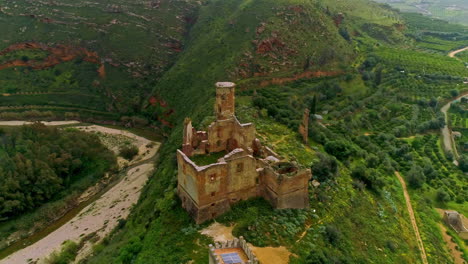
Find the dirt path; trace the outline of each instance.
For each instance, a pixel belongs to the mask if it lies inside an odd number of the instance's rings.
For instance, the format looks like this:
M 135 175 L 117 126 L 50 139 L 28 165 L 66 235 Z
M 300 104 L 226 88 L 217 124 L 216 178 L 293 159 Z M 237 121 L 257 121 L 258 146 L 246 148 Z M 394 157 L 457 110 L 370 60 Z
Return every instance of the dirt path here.
M 454 155 L 454 159 L 453 163 L 457 166 L 458 166 L 458 162 L 457 160 L 459 156 L 456 147 L 452 134 L 452 132 L 448 126 L 448 113 L 447 113 L 450 108 L 452 103 L 456 102 L 462 98 L 467 97 L 468 97 L 468 93 L 463 93 L 465 94 L 460 95 L 443 106 L 440 111 L 444 114 L 445 120 L 445 125 L 441 130 L 443 138 L 444 149 L 447 151 L 452 152 Z
M 69 240 L 78 242 L 84 237 L 90 236 L 94 235 L 95 242 L 88 241 L 84 243 L 84 247 L 78 252 L 77 260 L 82 259 L 92 252 L 93 243 L 98 243 L 118 225 L 120 219 L 126 219 L 128 216 L 132 207 L 138 200 L 142 189 L 148 179 L 150 172 L 154 170 L 154 164 L 153 160 L 159 148 L 160 144 L 143 138 L 126 131 L 93 125 L 88 127 L 78 127 L 79 129 L 90 132 L 98 132 L 116 135 L 125 135 L 132 143 L 138 147 L 140 151 L 139 155 L 135 158 L 133 163 L 123 170 L 124 176 L 121 181 L 116 184 L 95 201 L 83 209 L 69 221 L 64 224 L 54 231 L 35 243 L 14 253 L 6 258 L 0 261 L 1 264 L 7 264 L 28 263 L 30 259 L 40 264 L 46 262 L 45 260 L 52 252 L 60 250 L 64 241 Z M 149 146 L 151 142 L 154 144 Z
M 447 55 L 450 57 L 455 58 L 456 54 L 460 53 L 464 51 L 468 50 L 468 47 L 467 47 L 454 51 L 451 52 Z
M 410 197 L 407 191 L 407 187 L 405 182 L 398 171 L 395 171 L 395 175 L 396 175 L 399 181 L 402 186 L 407 207 L 410 218 L 417 240 L 421 255 L 422 262 L 425 264 L 428 264 L 427 256 L 425 250 L 423 242 L 421 238 L 419 230 L 416 221 L 413 209 L 411 203 Z

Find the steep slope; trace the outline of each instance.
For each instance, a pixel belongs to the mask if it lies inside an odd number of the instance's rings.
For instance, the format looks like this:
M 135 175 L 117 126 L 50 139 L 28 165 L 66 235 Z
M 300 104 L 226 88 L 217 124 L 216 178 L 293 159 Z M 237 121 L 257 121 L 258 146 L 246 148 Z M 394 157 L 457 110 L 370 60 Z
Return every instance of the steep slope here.
M 53 119 L 63 117 L 68 112 L 68 117 L 83 118 L 94 117 L 101 120 L 117 120 L 121 114 L 134 115 L 139 113 L 142 100 L 148 96 L 154 83 L 168 68 L 183 48 L 182 40 L 188 28 L 195 20 L 193 14 L 201 3 L 192 1 L 96 1 L 92 2 L 80 1 L 11 1 L 1 0 L 0 6 L 0 108 L 13 114 L 3 114 L 2 119 L 22 118 L 21 112 L 36 110 L 36 117 Z
M 238 114 L 241 121 L 254 121 L 262 140 L 286 157 L 295 158 L 304 165 L 317 164 L 328 157 L 318 153 L 324 150 L 332 152 L 326 142 L 344 138 L 335 144 L 348 141 L 347 133 L 341 130 L 331 131 L 317 124 L 311 129 L 312 145 L 305 146 L 299 140 L 295 131 L 300 114 L 314 94 L 320 96 L 322 110 L 334 110 L 326 106 L 329 102 L 338 111 L 375 92 L 370 75 L 364 80 L 357 68 L 365 58 L 362 50 L 387 43 L 406 46 L 398 14 L 366 1 L 331 1 L 313 2 L 296 0 L 258 1 L 210 1 L 200 8 L 197 21 L 189 33 L 186 48 L 172 68 L 162 77 L 144 108 L 145 115 L 165 127 L 169 136 L 162 148 L 157 171 L 148 184 L 129 221 L 98 247 L 88 263 L 206 263 L 208 238 L 197 233 L 204 226 L 196 226 L 182 208 L 175 193 L 177 168 L 175 161 L 175 150 L 180 146 L 183 117 L 190 116 L 197 127 L 205 125 L 211 119 L 215 80 L 231 80 L 239 82 Z M 217 221 L 236 224 L 235 235 L 242 235 L 257 246 L 285 246 L 295 254 L 290 263 L 416 263 L 419 259 L 416 242 L 406 210 L 403 194 L 393 173 L 390 159 L 383 157 L 373 169 L 372 174 L 383 179 L 369 190 L 364 183 L 351 177 L 354 166 L 365 161 L 366 150 L 359 148 L 357 143 L 351 143 L 348 153 L 354 157 L 340 157 L 338 170 L 314 172 L 323 185 L 310 191 L 312 210 L 273 210 L 263 201 L 256 200 L 243 203 Z M 438 260 L 447 254 L 441 245 L 439 252 L 430 251 Z M 252 97 L 254 88 L 258 94 Z M 260 96 L 265 104 L 259 103 Z M 281 110 L 274 112 L 271 107 Z M 322 75 L 316 72 L 331 73 Z

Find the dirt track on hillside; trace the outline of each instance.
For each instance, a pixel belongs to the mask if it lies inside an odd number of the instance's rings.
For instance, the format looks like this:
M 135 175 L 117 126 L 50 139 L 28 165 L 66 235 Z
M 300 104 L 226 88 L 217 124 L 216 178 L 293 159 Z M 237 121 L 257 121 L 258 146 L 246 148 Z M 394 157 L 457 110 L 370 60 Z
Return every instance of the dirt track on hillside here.
M 456 54 L 460 53 L 464 51 L 468 50 L 468 47 L 467 47 L 454 51 L 451 52 L 447 55 L 450 57 L 455 58 Z
M 402 186 L 406 203 L 411 222 L 411 223 L 413 227 L 418 244 L 418 246 L 420 250 L 422 262 L 425 264 L 428 264 L 427 256 L 425 250 L 423 242 L 421 238 L 420 234 L 415 217 L 413 209 L 411 203 L 410 197 L 408 193 L 406 184 L 404 180 L 398 171 L 395 171 L 395 175 L 396 175 L 399 181 Z

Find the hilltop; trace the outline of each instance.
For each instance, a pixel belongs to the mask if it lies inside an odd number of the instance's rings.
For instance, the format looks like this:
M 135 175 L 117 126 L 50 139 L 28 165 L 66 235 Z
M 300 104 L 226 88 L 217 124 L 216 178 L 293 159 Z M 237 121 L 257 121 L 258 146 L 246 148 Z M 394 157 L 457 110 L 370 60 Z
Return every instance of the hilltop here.
M 214 241 L 200 232 L 212 222 L 197 226 L 183 208 L 176 193 L 177 179 L 176 149 L 181 148 L 184 118 L 190 117 L 197 128 L 204 129 L 214 120 L 213 106 L 216 81 L 231 81 L 237 84 L 236 114 L 241 122 L 255 124 L 258 138 L 282 156 L 312 170 L 312 177 L 321 185 L 309 188 L 310 210 L 275 210 L 262 198 L 239 203 L 233 210 L 216 218 L 217 222 L 233 227 L 233 235 L 244 237 L 256 247 L 281 247 L 291 253 L 289 263 L 421 263 L 420 247 L 423 243 L 429 263 L 445 263 L 452 258 L 440 230 L 441 219 L 435 208 L 451 209 L 467 215 L 466 174 L 451 161 L 458 158 L 441 144 L 439 132 L 447 122 L 465 133 L 466 125 L 465 107 L 453 108 L 447 120 L 439 110 L 443 104 L 466 92 L 464 54 L 459 59 L 447 57 L 448 52 L 468 45 L 467 30 L 464 26 L 438 22 L 417 14 L 402 14 L 388 6 L 365 0 L 334 1 L 276 0 L 211 0 L 206 1 L 157 1 L 132 3 L 121 1 L 111 5 L 101 2 L 86 5 L 74 2 L 52 3 L 35 2 L 31 7 L 18 6 L 6 1 L 1 5 L 0 23 L 14 25 L 6 27 L 8 39 L 0 47 L 7 50 L 0 54 L 0 63 L 13 59 L 18 65 L 0 70 L 5 76 L 0 104 L 8 113 L 0 113 L 1 118 L 50 118 L 65 117 L 109 122 L 120 121 L 130 126 L 151 126 L 166 136 L 156 163 L 157 170 L 150 178 L 128 220 L 122 221 L 109 237 L 93 247 L 94 253 L 84 263 L 205 263 L 208 256 L 207 245 Z M 310 108 L 313 117 L 308 131 L 309 143 L 305 144 L 297 131 L 305 108 Z M 44 48 L 11 49 L 16 43 L 34 43 Z M 453 146 L 460 150 L 461 162 L 466 153 L 463 138 Z M 452 233 L 458 247 L 466 255 L 465 242 Z M 408 209 L 404 190 L 411 196 L 413 210 Z M 43 69 L 34 69 L 53 60 L 60 63 Z M 401 175 L 408 185 L 408 189 L 403 187 L 396 175 Z M 419 227 L 420 237 L 415 236 L 414 223 Z M 72 51 L 64 56 L 52 50 Z M 46 14 L 48 7 L 58 11 Z M 33 80 L 47 80 L 38 85 Z

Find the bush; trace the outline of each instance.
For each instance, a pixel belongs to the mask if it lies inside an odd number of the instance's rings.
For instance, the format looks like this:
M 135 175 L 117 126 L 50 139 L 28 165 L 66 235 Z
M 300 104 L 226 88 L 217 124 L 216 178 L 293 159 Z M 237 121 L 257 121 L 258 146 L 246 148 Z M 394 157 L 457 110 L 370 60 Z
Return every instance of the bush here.
M 459 160 L 459 168 L 464 172 L 468 172 L 468 156 L 466 155 L 462 155 Z
M 439 189 L 437 192 L 436 197 L 437 201 L 444 203 L 449 202 L 451 199 L 450 195 L 444 190 L 443 189 Z
M 79 249 L 79 247 L 77 243 L 73 241 L 68 240 L 63 243 L 62 250 L 58 253 L 56 252 L 52 253 L 50 257 L 45 260 L 46 263 L 51 264 L 65 264 L 70 263 L 75 260 L 76 257 Z
M 369 169 L 364 166 L 365 165 L 359 164 L 352 169 L 351 175 L 355 181 L 354 187 L 358 188 L 362 188 L 364 186 L 368 187 L 369 189 L 379 193 L 380 189 L 385 185 L 384 181 L 382 180 L 378 171 L 373 169 Z
M 314 178 L 321 182 L 326 181 L 330 179 L 335 178 L 338 172 L 338 163 L 336 159 L 327 155 L 320 153 L 318 153 L 318 155 L 319 161 L 311 166 L 312 174 Z
M 120 151 L 119 155 L 124 158 L 130 161 L 131 160 L 137 155 L 139 151 L 137 147 L 133 145 L 126 145 L 120 149 Z
M 332 245 L 336 245 L 340 240 L 342 235 L 338 228 L 336 226 L 332 225 L 327 225 L 325 229 L 325 234 L 327 239 Z
M 337 140 L 335 141 L 330 141 L 326 143 L 324 147 L 327 153 L 328 153 L 336 157 L 340 160 L 344 160 L 355 152 L 354 149 L 349 143 L 342 140 Z

